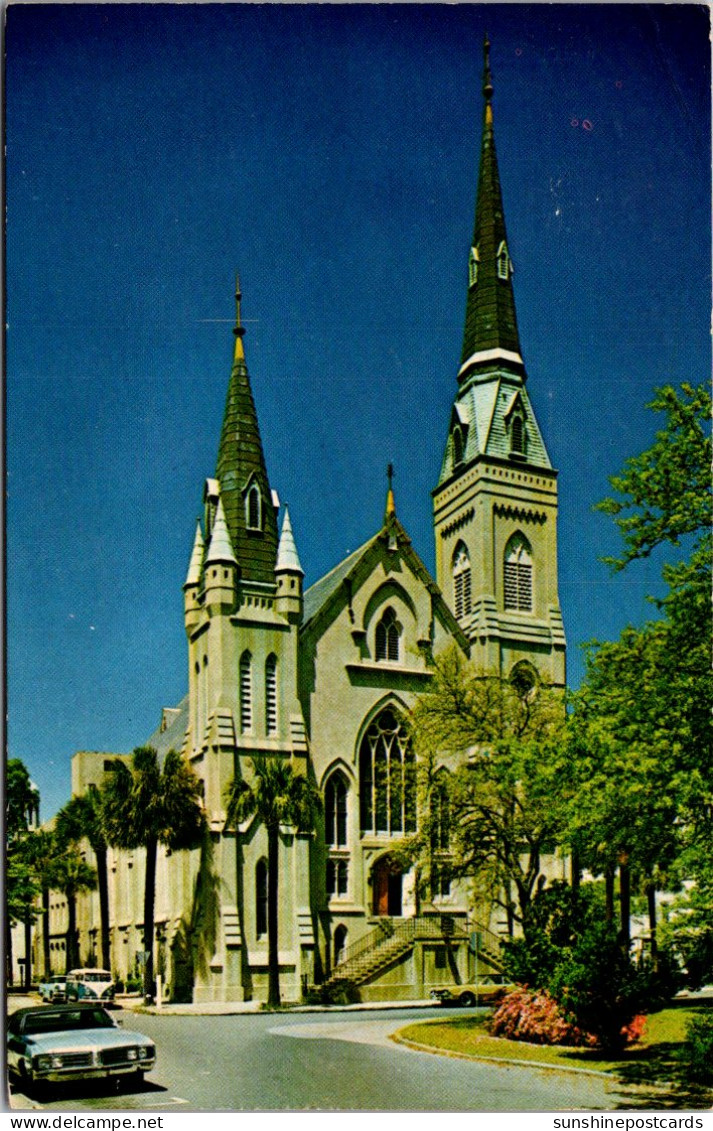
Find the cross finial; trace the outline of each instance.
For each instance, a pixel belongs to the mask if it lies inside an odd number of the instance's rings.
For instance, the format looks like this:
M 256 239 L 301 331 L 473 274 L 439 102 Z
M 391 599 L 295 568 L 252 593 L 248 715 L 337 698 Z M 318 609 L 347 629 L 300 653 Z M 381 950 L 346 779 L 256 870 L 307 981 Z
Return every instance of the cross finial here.
M 241 311 L 241 303 L 242 295 L 240 287 L 240 281 L 239 274 L 236 273 L 235 293 L 236 307 L 236 324 L 234 330 L 234 334 L 238 337 L 242 337 L 245 333 L 245 329 L 242 324 Z
M 394 495 L 393 490 L 393 480 L 394 472 L 393 463 L 388 463 L 387 470 L 388 488 L 385 515 L 386 520 L 390 519 L 396 512 Z
M 490 40 L 486 31 L 484 42 L 484 64 L 483 87 L 483 93 L 487 102 L 491 101 L 494 91 L 490 66 Z

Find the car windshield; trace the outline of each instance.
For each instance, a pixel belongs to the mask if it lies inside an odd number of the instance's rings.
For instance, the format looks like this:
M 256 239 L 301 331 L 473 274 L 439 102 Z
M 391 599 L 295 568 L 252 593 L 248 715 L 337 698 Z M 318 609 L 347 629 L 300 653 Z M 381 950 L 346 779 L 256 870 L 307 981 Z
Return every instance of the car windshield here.
M 70 1030 L 87 1029 L 101 1029 L 115 1027 L 115 1023 L 111 1016 L 102 1008 L 60 1011 L 53 1011 L 44 1009 L 35 1014 L 26 1015 L 24 1029 L 25 1034 L 40 1034 Z
M 81 972 L 76 975 L 77 980 L 89 983 L 103 983 L 111 981 L 111 974 L 108 972 L 98 971 L 88 972 Z

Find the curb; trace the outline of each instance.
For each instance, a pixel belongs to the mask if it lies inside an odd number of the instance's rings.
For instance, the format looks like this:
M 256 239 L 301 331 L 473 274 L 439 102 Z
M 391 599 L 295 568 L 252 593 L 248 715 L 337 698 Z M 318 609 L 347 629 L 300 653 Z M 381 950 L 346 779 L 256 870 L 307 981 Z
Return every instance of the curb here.
M 573 1067 L 531 1060 L 500 1057 L 485 1055 L 481 1056 L 425 1045 L 402 1037 L 397 1033 L 389 1034 L 389 1039 L 398 1044 L 416 1051 L 485 1063 L 493 1063 L 506 1066 L 511 1065 L 522 1067 L 541 1069 L 606 1078 L 616 1084 L 616 1079 L 612 1074 L 605 1071 Z

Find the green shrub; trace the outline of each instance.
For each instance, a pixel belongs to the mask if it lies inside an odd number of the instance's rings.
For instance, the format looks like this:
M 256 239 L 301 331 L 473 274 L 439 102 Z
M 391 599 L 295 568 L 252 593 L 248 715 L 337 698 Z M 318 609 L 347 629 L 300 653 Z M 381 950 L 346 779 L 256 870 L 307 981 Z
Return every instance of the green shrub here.
M 311 987 L 304 993 L 303 997 L 306 1004 L 323 1005 L 346 1005 L 360 1002 L 361 998 L 358 986 L 352 981 L 345 979 L 337 983 Z
M 704 1013 L 694 1016 L 688 1024 L 686 1032 L 686 1038 L 681 1049 L 681 1059 L 684 1065 L 687 1077 L 692 1082 L 707 1085 L 713 1085 L 713 1013 Z

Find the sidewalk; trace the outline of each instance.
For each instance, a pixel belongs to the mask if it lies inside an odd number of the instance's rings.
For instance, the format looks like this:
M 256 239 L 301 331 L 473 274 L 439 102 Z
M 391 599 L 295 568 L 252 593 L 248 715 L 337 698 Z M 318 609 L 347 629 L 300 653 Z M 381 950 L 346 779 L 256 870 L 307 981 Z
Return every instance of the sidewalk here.
M 435 1007 L 435 1003 L 429 999 L 408 1001 L 360 1003 L 345 1005 L 301 1005 L 286 1003 L 281 1009 L 270 1010 L 259 1001 L 238 1002 L 168 1003 L 160 1005 L 145 1005 L 140 995 L 116 995 L 116 1002 L 121 1008 L 141 1013 L 164 1015 L 185 1015 L 200 1016 L 249 1014 L 270 1012 L 275 1014 L 288 1013 L 312 1013 L 355 1012 L 403 1009 L 410 1008 Z

